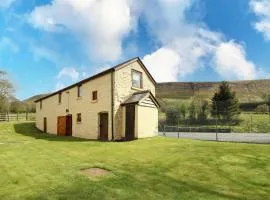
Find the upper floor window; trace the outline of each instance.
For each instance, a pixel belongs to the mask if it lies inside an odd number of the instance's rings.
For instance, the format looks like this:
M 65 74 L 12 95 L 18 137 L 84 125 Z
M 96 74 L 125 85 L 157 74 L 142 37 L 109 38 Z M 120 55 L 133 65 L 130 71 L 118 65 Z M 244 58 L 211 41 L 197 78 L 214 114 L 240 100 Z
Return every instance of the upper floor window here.
M 40 111 L 42 108 L 42 99 L 40 102 Z
M 142 81 L 142 72 L 136 71 L 137 70 L 132 70 L 132 87 L 141 88 L 143 88 Z
M 77 90 L 77 97 L 81 97 L 82 95 L 82 85 L 78 85 Z
M 59 93 L 58 96 L 58 103 L 60 104 L 62 100 L 62 93 Z
M 77 113 L 77 117 L 76 121 L 77 123 L 81 123 L 82 119 L 81 117 L 81 113 Z
M 95 101 L 97 100 L 97 93 L 98 95 L 97 91 L 93 91 L 92 94 L 92 100 Z

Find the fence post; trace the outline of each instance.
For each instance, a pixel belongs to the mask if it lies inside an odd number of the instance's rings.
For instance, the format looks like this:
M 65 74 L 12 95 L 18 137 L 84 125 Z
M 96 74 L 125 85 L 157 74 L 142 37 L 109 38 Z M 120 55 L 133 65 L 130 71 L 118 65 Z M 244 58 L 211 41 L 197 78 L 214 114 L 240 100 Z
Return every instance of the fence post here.
M 17 114 L 16 118 L 17 116 L 17 121 L 19 121 L 18 111 L 16 114 Z
M 178 135 L 178 140 L 179 138 L 179 123 L 177 127 Z
M 8 120 L 7 121 L 9 122 L 9 112 L 7 112 L 7 118 Z
M 28 121 L 28 112 L 26 112 L 26 121 Z
M 252 119 L 252 113 L 250 116 L 250 133 L 252 133 L 252 122 L 253 124 Z
M 163 128 L 163 135 L 166 136 L 165 131 L 165 127 L 166 125 L 164 123 Z

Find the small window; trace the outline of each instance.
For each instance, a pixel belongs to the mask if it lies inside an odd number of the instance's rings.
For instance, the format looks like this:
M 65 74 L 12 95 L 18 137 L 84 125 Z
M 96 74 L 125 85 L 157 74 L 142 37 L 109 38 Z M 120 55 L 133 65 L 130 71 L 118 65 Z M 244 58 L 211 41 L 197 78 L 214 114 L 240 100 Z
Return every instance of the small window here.
M 42 99 L 40 102 L 40 111 L 42 108 Z
M 77 93 L 77 97 L 81 97 L 82 95 L 82 85 L 80 85 L 76 88 L 78 89 Z
M 62 98 L 62 93 L 59 93 L 58 96 L 58 102 L 60 105 Z
M 77 113 L 77 121 L 76 119 L 77 123 L 81 123 L 82 119 L 81 117 L 81 113 Z
M 92 94 L 92 100 L 95 101 L 97 100 L 97 91 L 93 91 Z
M 140 88 L 144 87 L 142 85 L 142 72 L 136 71 L 137 70 L 132 70 L 132 87 Z

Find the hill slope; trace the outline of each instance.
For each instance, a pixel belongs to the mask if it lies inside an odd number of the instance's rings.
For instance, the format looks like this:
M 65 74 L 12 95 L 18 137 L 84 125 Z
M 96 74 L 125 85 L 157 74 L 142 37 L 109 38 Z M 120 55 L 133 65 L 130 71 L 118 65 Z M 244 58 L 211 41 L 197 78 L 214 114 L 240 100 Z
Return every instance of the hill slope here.
M 25 103 L 30 104 L 35 103 L 33 102 L 47 95 L 49 94 L 39 94 L 41 95 L 36 95 L 22 101 Z
M 200 96 L 203 98 L 208 99 L 212 97 L 214 93 L 217 89 L 220 82 L 168 82 L 164 83 L 158 83 L 156 90 L 157 96 L 160 99 L 189 99 L 193 96 Z M 264 100 L 266 94 L 270 94 L 270 79 L 266 79 L 262 80 L 238 81 L 231 81 L 229 82 L 231 86 L 233 91 L 235 91 L 237 96 L 241 102 L 259 102 Z

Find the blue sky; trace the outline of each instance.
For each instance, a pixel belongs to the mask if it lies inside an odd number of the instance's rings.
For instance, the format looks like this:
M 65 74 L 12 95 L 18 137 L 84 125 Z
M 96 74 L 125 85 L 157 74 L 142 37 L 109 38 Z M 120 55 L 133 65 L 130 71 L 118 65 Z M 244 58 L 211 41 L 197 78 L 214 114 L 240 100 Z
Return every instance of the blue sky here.
M 83 0 L 79 1 L 69 0 L 0 0 L 0 69 L 6 70 L 16 87 L 16 98 L 23 99 L 37 94 L 51 92 L 99 72 L 109 67 L 133 57 L 139 56 L 158 82 L 179 81 L 209 81 L 255 79 L 270 78 L 270 0 L 151 0 L 147 1 L 139 0 Z

